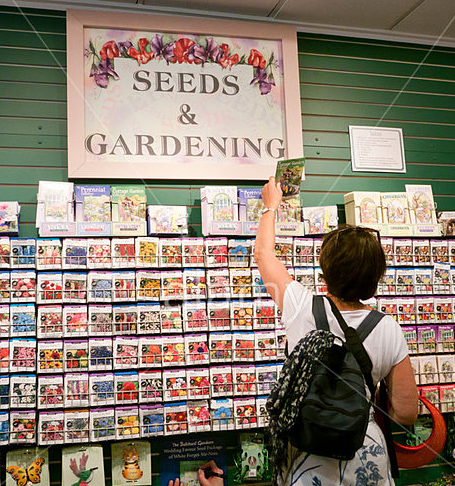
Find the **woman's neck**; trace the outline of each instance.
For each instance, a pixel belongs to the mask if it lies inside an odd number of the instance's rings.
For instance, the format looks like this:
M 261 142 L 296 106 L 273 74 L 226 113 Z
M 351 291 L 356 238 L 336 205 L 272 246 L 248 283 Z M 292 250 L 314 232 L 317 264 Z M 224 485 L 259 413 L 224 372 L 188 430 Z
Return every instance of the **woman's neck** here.
M 350 302 L 343 301 L 340 299 L 328 293 L 328 297 L 330 297 L 340 311 L 349 311 L 358 310 L 369 309 L 369 307 L 365 305 L 358 301 Z

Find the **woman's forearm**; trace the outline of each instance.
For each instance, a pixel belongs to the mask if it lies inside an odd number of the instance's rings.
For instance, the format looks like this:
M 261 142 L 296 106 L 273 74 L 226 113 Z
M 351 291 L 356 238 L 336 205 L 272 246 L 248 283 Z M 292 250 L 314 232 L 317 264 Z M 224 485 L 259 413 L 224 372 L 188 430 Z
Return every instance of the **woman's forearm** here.
M 255 242 L 255 258 L 257 263 L 259 264 L 259 260 L 268 254 L 269 255 L 275 256 L 275 211 L 268 211 L 262 215 L 259 226 Z

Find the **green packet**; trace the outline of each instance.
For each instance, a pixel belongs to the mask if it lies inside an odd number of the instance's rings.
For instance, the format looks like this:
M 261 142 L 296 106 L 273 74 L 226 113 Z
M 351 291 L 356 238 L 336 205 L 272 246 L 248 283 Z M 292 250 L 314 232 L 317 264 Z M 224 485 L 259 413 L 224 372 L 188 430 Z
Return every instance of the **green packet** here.
M 275 176 L 275 181 L 280 182 L 284 200 L 299 195 L 301 182 L 304 177 L 304 172 L 305 158 L 299 158 L 297 159 L 290 159 L 278 161 Z

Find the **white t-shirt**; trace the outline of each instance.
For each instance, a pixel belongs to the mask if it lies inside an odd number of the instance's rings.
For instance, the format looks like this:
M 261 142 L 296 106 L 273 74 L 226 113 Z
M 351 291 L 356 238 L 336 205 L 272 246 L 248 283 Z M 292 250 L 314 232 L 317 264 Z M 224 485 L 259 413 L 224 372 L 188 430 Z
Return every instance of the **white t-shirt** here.
M 402 361 L 408 354 L 408 348 L 399 324 L 392 317 L 385 315 L 368 336 L 363 343 L 373 365 L 372 376 L 374 383 L 378 382 L 389 374 L 391 368 Z M 316 328 L 315 322 L 312 312 L 312 304 L 313 294 L 309 292 L 300 284 L 294 281 L 287 286 L 284 296 L 283 305 L 282 320 L 286 327 L 289 353 L 305 334 Z M 362 309 L 351 311 L 342 311 L 341 313 L 346 322 L 350 327 L 357 328 L 370 311 Z M 344 341 L 344 334 L 331 310 L 330 305 L 324 298 L 328 322 L 332 333 Z

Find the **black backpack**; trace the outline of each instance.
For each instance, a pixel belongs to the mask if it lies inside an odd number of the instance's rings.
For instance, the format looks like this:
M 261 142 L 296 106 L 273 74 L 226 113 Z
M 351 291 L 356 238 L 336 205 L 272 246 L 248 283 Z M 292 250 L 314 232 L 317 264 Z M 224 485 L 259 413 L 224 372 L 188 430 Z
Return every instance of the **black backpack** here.
M 363 444 L 368 424 L 371 402 L 366 393 L 365 382 L 369 388 L 371 399 L 376 394 L 371 374 L 372 363 L 362 343 L 383 317 L 378 311 L 371 311 L 356 330 L 348 326 L 333 302 L 328 298 L 334 314 L 344 332 L 346 341 L 342 346 L 335 344 L 330 347 L 320 361 L 311 380 L 308 393 L 302 402 L 299 415 L 290 433 L 290 443 L 302 451 L 318 455 L 345 460 L 351 460 L 357 451 Z M 313 312 L 317 329 L 330 331 L 322 296 L 313 296 Z

